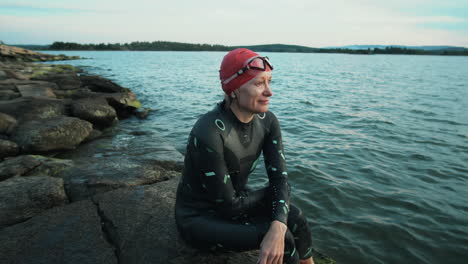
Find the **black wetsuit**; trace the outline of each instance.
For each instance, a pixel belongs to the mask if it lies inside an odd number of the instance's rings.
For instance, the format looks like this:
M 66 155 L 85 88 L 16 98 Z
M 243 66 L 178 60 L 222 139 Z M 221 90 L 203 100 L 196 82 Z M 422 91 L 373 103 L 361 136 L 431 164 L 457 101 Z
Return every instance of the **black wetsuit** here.
M 183 238 L 195 247 L 209 249 L 245 250 L 258 248 L 272 221 L 277 220 L 286 224 L 288 228 L 286 235 L 284 259 L 286 263 L 298 263 L 298 259 L 305 259 L 311 256 L 311 237 L 307 222 L 300 210 L 289 202 L 290 188 L 288 184 L 285 157 L 283 151 L 281 133 L 277 118 L 270 112 L 255 115 L 251 122 L 242 124 L 230 110 L 224 110 L 223 102 L 200 118 L 194 126 L 188 140 L 184 171 L 178 187 L 175 215 L 178 228 Z M 255 191 L 247 190 L 246 186 L 249 174 L 255 169 L 262 150 L 269 179 L 269 186 Z

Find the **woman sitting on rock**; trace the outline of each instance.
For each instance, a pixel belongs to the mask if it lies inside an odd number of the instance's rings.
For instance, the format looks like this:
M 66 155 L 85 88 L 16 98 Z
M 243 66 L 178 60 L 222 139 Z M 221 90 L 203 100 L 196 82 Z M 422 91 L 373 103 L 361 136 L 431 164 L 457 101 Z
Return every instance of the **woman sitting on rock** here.
M 274 114 L 268 111 L 269 98 L 273 95 L 270 87 L 272 66 L 266 57 L 261 57 L 251 50 L 240 48 L 228 53 L 223 59 L 220 70 L 220 77 L 225 96 L 225 100 L 217 105 L 213 110 L 203 115 L 194 125 L 188 140 L 184 171 L 178 187 L 175 213 L 178 229 L 184 239 L 194 247 L 213 250 L 222 249 L 241 251 L 260 248 L 259 264 L 299 263 L 313 263 L 310 231 L 305 217 L 297 207 L 289 203 L 290 191 L 279 123 Z M 255 168 L 262 151 L 269 179 L 269 186 L 255 191 L 245 189 L 249 175 Z

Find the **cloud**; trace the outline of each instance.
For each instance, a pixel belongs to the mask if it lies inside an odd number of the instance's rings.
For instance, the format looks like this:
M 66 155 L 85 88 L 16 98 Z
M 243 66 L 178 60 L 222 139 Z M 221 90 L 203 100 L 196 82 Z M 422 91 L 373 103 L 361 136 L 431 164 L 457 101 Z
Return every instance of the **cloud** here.
M 274 43 L 296 44 L 317 47 L 347 44 L 389 44 L 420 45 L 443 44 L 468 46 L 468 34 L 465 28 L 468 18 L 434 12 L 427 14 L 411 14 L 404 6 L 417 9 L 429 1 L 420 0 L 391 2 L 360 0 L 355 1 L 335 0 L 320 1 L 316 0 L 242 0 L 234 3 L 211 0 L 201 1 L 179 0 L 168 1 L 152 0 L 117 1 L 101 0 L 62 1 L 58 0 L 30 0 L 0 1 L 0 6 L 12 5 L 22 11 L 16 14 L 0 12 L 0 39 L 12 43 L 19 34 L 25 39 L 29 31 L 31 37 L 28 43 L 50 43 L 55 40 L 85 42 L 119 42 L 163 40 L 184 42 L 235 45 Z M 47 10 L 51 15 L 25 14 L 30 10 Z M 17 32 L 9 35 L 4 32 Z

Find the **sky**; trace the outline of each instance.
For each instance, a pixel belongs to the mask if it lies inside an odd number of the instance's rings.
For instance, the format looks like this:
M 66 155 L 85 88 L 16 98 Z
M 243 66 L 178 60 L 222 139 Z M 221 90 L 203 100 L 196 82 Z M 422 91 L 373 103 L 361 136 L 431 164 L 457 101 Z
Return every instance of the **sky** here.
M 468 47 L 468 0 L 270 0 L 133 0 L 129 1 L 109 0 L 0 0 L 0 40 L 7 44 L 50 44 L 56 41 L 84 43 L 125 43 L 135 41 L 169 41 L 229 45 L 289 44 L 319 47 L 354 45 L 447 45 Z

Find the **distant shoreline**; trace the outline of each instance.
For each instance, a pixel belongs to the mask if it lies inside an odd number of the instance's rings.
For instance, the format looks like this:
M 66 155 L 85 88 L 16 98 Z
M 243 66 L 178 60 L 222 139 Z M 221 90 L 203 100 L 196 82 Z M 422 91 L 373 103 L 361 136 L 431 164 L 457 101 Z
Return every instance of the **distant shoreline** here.
M 278 44 L 243 46 L 230 46 L 203 44 L 197 44 L 174 42 L 158 41 L 152 42 L 139 42 L 107 44 L 103 43 L 97 44 L 82 44 L 70 42 L 55 42 L 51 45 L 16 45 L 20 47 L 37 50 L 52 51 L 229 51 L 233 49 L 243 47 L 259 52 L 275 52 L 298 53 L 328 53 L 366 55 L 376 55 L 380 54 L 391 55 L 430 55 L 453 56 L 468 56 L 468 48 L 461 47 L 439 46 L 432 47 L 432 49 L 419 49 L 402 46 L 370 46 L 366 49 L 344 48 L 313 48 L 304 46 L 292 45 Z

